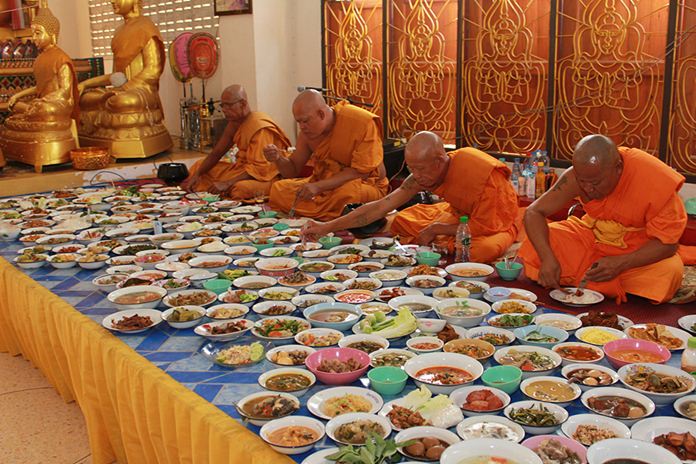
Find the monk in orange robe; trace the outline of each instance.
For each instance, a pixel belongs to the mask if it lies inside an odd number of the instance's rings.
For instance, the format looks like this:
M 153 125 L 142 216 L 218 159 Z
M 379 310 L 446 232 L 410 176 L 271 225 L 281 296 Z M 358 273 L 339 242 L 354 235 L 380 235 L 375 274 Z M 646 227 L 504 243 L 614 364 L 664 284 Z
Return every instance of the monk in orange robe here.
M 221 102 L 222 109 L 228 122 L 221 137 L 209 155 L 195 163 L 188 178 L 182 183 L 182 187 L 190 191 L 208 191 L 212 193 L 221 193 L 225 196 L 238 200 L 267 196 L 273 182 L 280 176 L 274 164 L 267 161 L 263 154 L 263 148 L 271 143 L 284 149 L 290 146 L 290 141 L 281 128 L 267 114 L 250 111 L 245 90 L 240 85 L 232 85 L 223 91 Z
M 683 203 L 677 193 L 685 179 L 657 158 L 637 149 L 617 148 L 609 138 L 599 135 L 584 137 L 577 145 L 573 155 L 573 166 L 561 175 L 557 183 L 526 210 L 525 225 L 528 239 L 522 245 L 519 255 L 524 262 L 526 275 L 548 288 L 557 288 L 561 285 L 578 285 L 585 277 L 588 288 L 616 298 L 617 303 L 625 301 L 627 292 L 659 303 L 669 300 L 680 286 L 683 273 L 683 262 L 677 254 L 678 242 L 685 228 L 687 217 Z M 579 199 L 586 213 L 583 218 L 573 218 L 548 224 L 546 218 L 575 199 Z
M 293 102 L 293 115 L 300 128 L 296 150 L 289 158 L 284 158 L 280 149 L 274 145 L 269 145 L 264 152 L 268 160 L 274 162 L 284 179 L 274 183 L 270 195 L 270 207 L 286 213 L 293 209 L 300 216 L 328 220 L 340 216 L 346 204 L 370 202 L 381 198 L 387 193 L 388 181 L 383 163 L 383 152 L 379 119 L 376 115 L 342 101 L 330 108 L 319 92 L 312 90 L 305 90 Z M 298 178 L 303 168 L 310 163 L 314 167 L 310 178 Z
M 419 191 L 427 190 L 435 192 L 446 201 L 433 205 L 416 205 L 399 212 L 391 225 L 391 232 L 398 235 L 406 242 L 417 242 L 425 245 L 430 244 L 439 237 L 446 242 L 453 243 L 460 216 L 469 215 L 472 238 L 470 248 L 470 259 L 481 262 L 490 262 L 501 256 L 515 240 L 521 223 L 518 213 L 517 197 L 509 181 L 510 170 L 498 160 L 476 149 L 465 148 L 446 154 L 441 138 L 431 132 L 419 132 L 408 142 L 405 152 L 405 159 L 411 174 L 400 187 L 382 199 L 368 204 L 341 218 L 322 224 L 314 222 L 308 223 L 304 230 L 305 234 L 311 237 L 324 235 L 331 231 L 363 226 L 380 218 L 409 201 Z

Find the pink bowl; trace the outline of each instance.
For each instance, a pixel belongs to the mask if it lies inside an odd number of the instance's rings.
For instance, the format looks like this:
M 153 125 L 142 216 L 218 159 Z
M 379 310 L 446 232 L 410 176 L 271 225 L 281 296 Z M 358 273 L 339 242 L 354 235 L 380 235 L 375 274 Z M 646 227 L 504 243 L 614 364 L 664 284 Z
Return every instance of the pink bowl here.
M 632 350 L 637 350 L 642 351 L 659 356 L 661 360 L 644 360 L 635 362 L 648 362 L 662 364 L 669 360 L 671 356 L 670 351 L 660 344 L 646 340 L 634 339 L 622 339 L 611 341 L 603 346 L 607 359 L 614 368 L 618 369 L 625 365 L 633 363 L 616 358 L 614 355 L 617 351 Z
M 534 451 L 535 451 L 542 442 L 548 439 L 557 440 L 564 446 L 577 454 L 581 460 L 581 464 L 587 464 L 587 450 L 582 444 L 572 439 L 558 435 L 538 435 L 527 439 L 522 442 L 522 445 Z
M 360 350 L 344 347 L 333 347 L 319 350 L 311 354 L 306 358 L 305 363 L 307 367 L 322 383 L 330 385 L 347 385 L 359 379 L 369 368 L 370 358 L 368 354 Z M 319 371 L 317 368 L 323 360 L 329 360 L 336 359 L 343 362 L 347 362 L 351 358 L 355 359 L 364 366 L 355 371 L 344 373 L 331 373 Z

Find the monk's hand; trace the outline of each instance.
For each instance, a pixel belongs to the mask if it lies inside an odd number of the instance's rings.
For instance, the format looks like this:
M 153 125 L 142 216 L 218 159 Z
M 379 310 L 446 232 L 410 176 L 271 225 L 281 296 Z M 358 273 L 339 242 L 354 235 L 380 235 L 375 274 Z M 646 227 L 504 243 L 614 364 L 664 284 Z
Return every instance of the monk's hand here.
M 232 184 L 228 182 L 214 182 L 212 187 L 210 189 L 210 193 L 217 194 L 222 194 L 226 192 L 231 186 Z
M 539 271 L 538 283 L 546 288 L 560 288 L 560 284 L 561 266 L 557 259 L 554 257 L 542 261 Z
M 269 144 L 264 147 L 263 152 L 264 156 L 268 162 L 275 162 L 279 160 L 281 156 L 282 152 L 277 146 L 273 144 Z
M 299 200 L 310 200 L 321 193 L 322 189 L 315 183 L 307 183 L 298 190 L 297 196 Z
M 416 240 L 419 245 L 426 246 L 432 244 L 436 236 L 441 234 L 440 228 L 440 224 L 436 223 L 433 223 L 421 230 L 416 239 Z
M 190 192 L 194 191 L 195 187 L 198 182 L 199 178 L 197 175 L 190 175 L 188 178 L 183 181 L 180 185 L 180 187 L 186 191 Z
M 304 225 L 301 230 L 301 234 L 304 239 L 308 241 L 316 241 L 320 237 L 326 235 L 329 231 L 325 223 L 317 222 L 319 221 L 309 220 Z
M 609 256 L 601 258 L 592 265 L 586 272 L 585 277 L 588 281 L 597 282 L 604 282 L 612 280 L 625 270 L 625 261 L 624 257 L 619 255 L 620 256 Z

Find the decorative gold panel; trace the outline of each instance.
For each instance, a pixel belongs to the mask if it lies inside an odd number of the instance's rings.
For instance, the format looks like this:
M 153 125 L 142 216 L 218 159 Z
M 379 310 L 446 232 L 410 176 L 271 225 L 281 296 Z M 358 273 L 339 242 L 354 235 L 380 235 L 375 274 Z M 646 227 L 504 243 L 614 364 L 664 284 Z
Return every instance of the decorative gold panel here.
M 388 29 L 388 95 L 389 99 L 388 122 L 388 136 L 393 137 L 410 137 L 415 131 L 428 130 L 438 133 L 446 143 L 455 143 L 456 114 L 457 8 L 457 0 L 400 0 L 391 2 Z
M 646 1 L 636 0 L 563 0 L 559 4 L 556 60 L 554 138 L 554 158 L 570 160 L 574 145 L 585 135 L 599 133 L 611 137 L 617 144 L 635 147 L 656 154 L 659 148 L 660 116 L 663 94 L 664 55 L 665 51 L 669 0 Z
M 465 5 L 462 41 L 463 50 L 462 87 L 462 144 L 499 152 L 525 152 L 545 147 L 548 52 L 549 19 L 550 9 L 548 0 L 465 0 Z
M 383 12 L 381 0 L 351 0 L 347 1 L 324 1 L 325 43 L 325 63 L 326 85 L 335 96 L 354 99 L 374 105 L 365 108 L 381 116 L 382 110 L 382 37 Z
M 691 0 L 680 0 L 675 43 L 676 44 L 669 132 L 667 162 L 679 171 L 686 174 L 696 175 L 696 4 Z

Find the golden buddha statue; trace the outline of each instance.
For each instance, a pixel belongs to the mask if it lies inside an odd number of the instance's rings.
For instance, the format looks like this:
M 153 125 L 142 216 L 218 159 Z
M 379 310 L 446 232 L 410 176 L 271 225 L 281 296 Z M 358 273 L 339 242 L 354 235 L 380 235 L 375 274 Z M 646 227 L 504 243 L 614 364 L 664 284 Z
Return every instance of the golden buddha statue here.
M 70 150 L 77 148 L 77 136 L 75 120 L 78 116 L 77 97 L 77 81 L 72 60 L 66 53 L 57 46 L 60 24 L 47 6 L 47 0 L 42 0 L 40 7 L 31 24 L 32 33 L 34 42 L 41 51 L 33 66 L 36 86 L 21 91 L 13 95 L 7 103 L 12 114 L 5 121 L 0 133 L 0 147 L 8 159 L 34 165 L 37 172 L 41 172 L 42 165 L 66 163 L 70 161 Z M 27 102 L 19 100 L 34 95 L 33 99 Z
M 163 124 L 164 117 L 158 91 L 160 77 L 164 71 L 165 55 L 164 44 L 158 29 L 150 19 L 141 15 L 142 7 L 141 0 L 111 0 L 115 13 L 124 17 L 125 22 L 116 31 L 111 43 L 114 58 L 113 73 L 86 80 L 79 85 L 81 114 L 79 129 L 80 143 L 84 146 L 104 146 L 110 148 L 113 156 L 117 158 L 137 158 L 148 157 L 171 148 L 173 144 L 170 136 Z

